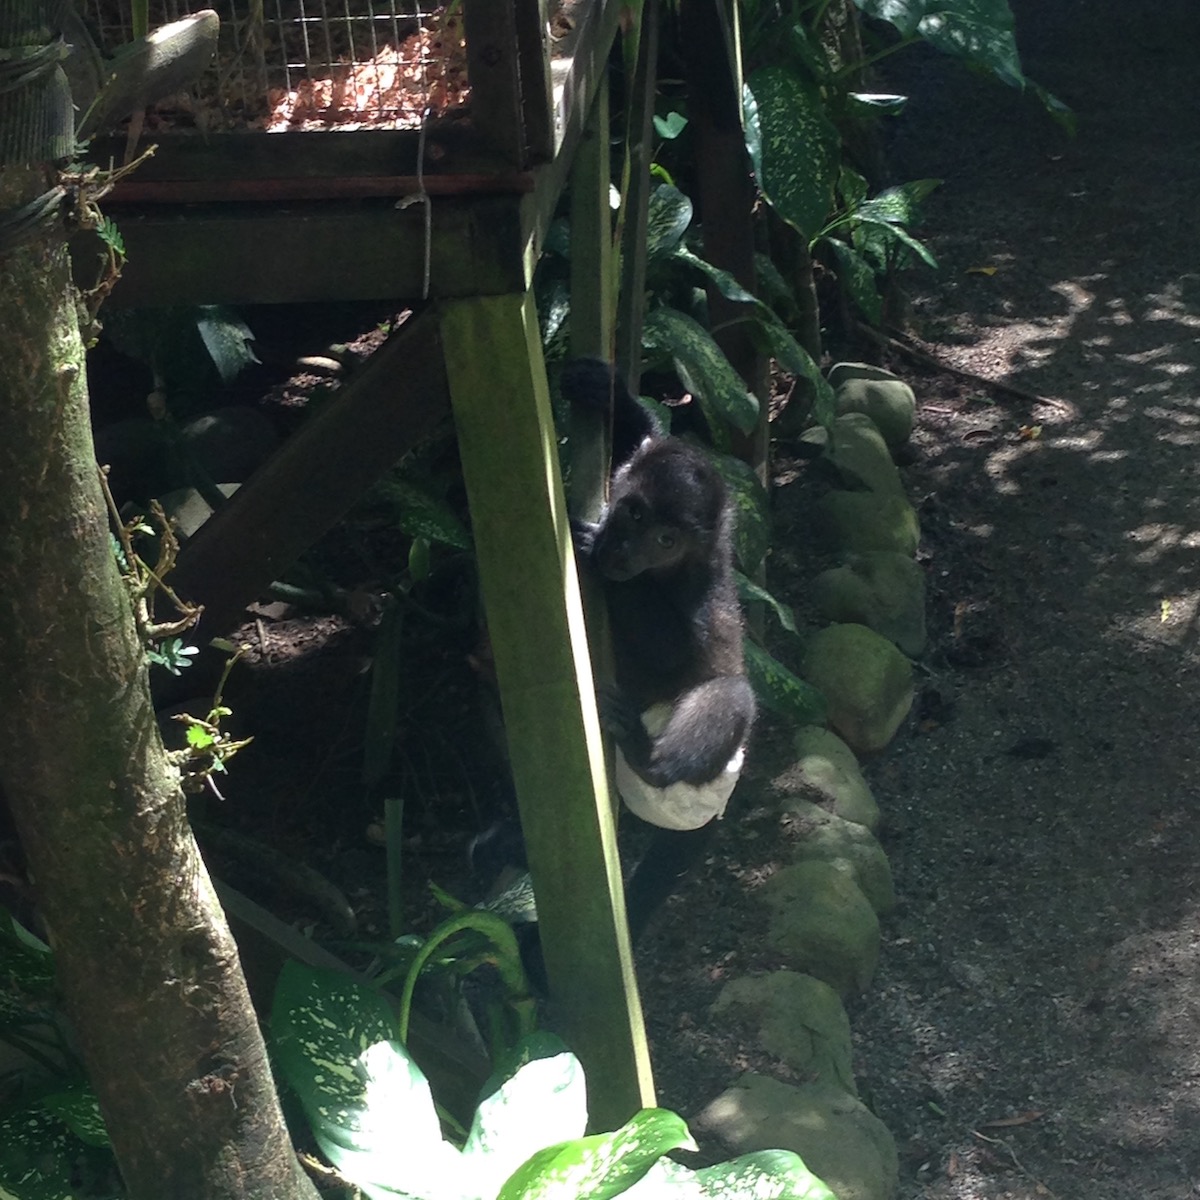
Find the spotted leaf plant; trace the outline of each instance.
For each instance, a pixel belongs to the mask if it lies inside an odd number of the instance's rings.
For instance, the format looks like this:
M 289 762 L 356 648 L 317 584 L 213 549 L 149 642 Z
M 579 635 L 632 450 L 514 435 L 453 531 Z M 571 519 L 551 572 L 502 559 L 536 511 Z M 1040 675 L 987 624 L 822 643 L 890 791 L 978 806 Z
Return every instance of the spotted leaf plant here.
M 535 1032 L 517 1048 L 515 1071 L 498 1073 L 486 1086 L 465 1140 L 447 1141 L 426 1080 L 399 1039 L 397 1023 L 384 996 L 344 976 L 289 964 L 281 975 L 271 1021 L 275 1064 L 301 1101 L 321 1151 L 341 1175 L 370 1200 L 540 1200 L 552 1197 L 665 1197 L 688 1200 L 723 1197 L 765 1200 L 837 1200 L 791 1152 L 767 1151 L 694 1172 L 664 1158 L 671 1150 L 694 1147 L 683 1119 L 663 1109 L 643 1109 L 616 1132 L 584 1136 L 587 1121 L 585 1080 L 579 1061 L 552 1036 Z

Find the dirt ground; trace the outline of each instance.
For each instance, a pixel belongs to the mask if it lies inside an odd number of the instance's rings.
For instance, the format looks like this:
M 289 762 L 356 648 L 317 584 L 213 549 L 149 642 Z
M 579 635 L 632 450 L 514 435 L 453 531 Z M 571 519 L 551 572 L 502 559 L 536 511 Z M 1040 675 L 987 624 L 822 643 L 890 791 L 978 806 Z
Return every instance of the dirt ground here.
M 905 473 L 922 521 L 932 637 L 915 717 L 867 771 L 886 818 L 883 836 L 902 905 L 884 924 L 884 946 L 874 987 L 851 1007 L 859 1087 L 900 1145 L 902 1200 L 1179 1199 L 1200 1195 L 1200 840 L 1196 822 L 1200 673 L 1198 654 L 1200 255 L 1194 212 L 1200 192 L 1200 112 L 1195 105 L 1194 54 L 1200 43 L 1200 10 L 1187 0 L 1135 6 L 1112 0 L 1014 2 L 1025 70 L 1078 113 L 1078 137 L 1067 139 L 1028 102 L 920 55 L 896 66 L 891 79 L 914 96 L 888 154 L 896 179 L 944 177 L 928 206 L 927 230 L 942 271 L 912 279 L 912 328 L 943 361 L 1055 403 L 1030 403 L 890 358 L 920 397 L 917 461 Z M 742 826 L 723 837 L 721 858 L 676 901 L 642 960 L 663 1101 L 690 1112 L 723 1084 L 720 1068 L 765 1067 L 708 1024 L 705 1007 L 723 979 L 765 966 L 741 912 L 728 930 L 706 898 L 739 894 L 770 868 L 773 823 L 754 802 L 768 796 L 782 745 L 769 732 Z M 805 560 L 804 493 L 777 495 L 781 525 L 796 532 L 790 556 Z M 803 573 L 785 593 L 803 608 Z
M 1013 0 L 1026 71 L 1078 113 L 1079 135 L 1072 140 L 1025 100 L 922 53 L 892 61 L 890 80 L 914 97 L 887 150 L 895 179 L 945 178 L 928 203 L 926 233 L 942 268 L 910 279 L 911 331 L 943 362 L 1023 390 L 1026 400 L 885 355 L 915 386 L 921 409 L 906 486 L 921 515 L 931 634 L 915 713 L 887 752 L 865 765 L 880 804 L 901 907 L 884 922 L 884 947 L 873 988 L 851 1004 L 858 1086 L 900 1145 L 902 1200 L 1180 1200 L 1200 1194 L 1200 840 L 1191 811 L 1197 800 L 1200 659 L 1197 654 L 1200 434 L 1200 256 L 1194 216 L 1200 192 L 1200 117 L 1193 80 L 1200 19 L 1194 0 Z M 215 816 L 328 873 L 363 918 L 360 937 L 379 931 L 383 856 L 364 834 L 376 811 L 358 786 L 371 637 L 347 621 L 268 614 L 243 631 L 256 648 L 249 692 L 233 704 L 260 739 L 229 780 L 230 803 Z M 723 981 L 778 966 L 758 945 L 754 890 L 787 855 L 771 799 L 787 787 L 791 732 L 767 720 L 714 853 L 651 928 L 638 960 L 661 1102 L 689 1116 L 747 1069 L 789 1078 L 742 1030 L 708 1017 Z M 463 876 L 465 830 L 480 829 L 503 797 L 482 794 L 478 759 L 480 717 L 469 632 L 406 666 L 400 747 L 412 873 L 452 886 Z M 771 588 L 805 614 L 807 583 L 824 564 L 811 550 L 808 482 L 778 488 Z M 379 536 L 351 528 L 321 552 L 370 576 Z

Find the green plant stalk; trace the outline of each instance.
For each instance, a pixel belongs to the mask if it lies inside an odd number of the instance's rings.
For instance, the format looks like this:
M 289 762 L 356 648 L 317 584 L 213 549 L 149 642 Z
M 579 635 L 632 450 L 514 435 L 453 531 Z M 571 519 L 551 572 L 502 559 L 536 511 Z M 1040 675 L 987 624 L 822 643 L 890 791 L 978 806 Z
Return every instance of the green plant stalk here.
M 445 921 L 435 930 L 414 959 L 408 971 L 401 996 L 398 1022 L 400 1042 L 407 1044 L 414 990 L 421 972 L 443 943 L 463 930 L 474 929 L 490 939 L 500 952 L 497 957 L 496 966 L 518 1020 L 518 1038 L 531 1034 L 535 1026 L 535 1005 L 529 994 L 529 985 L 522 966 L 515 936 L 510 926 L 500 917 L 483 911 L 472 910 Z
M 404 933 L 403 916 L 403 898 L 402 889 L 404 856 L 402 843 L 404 796 L 387 796 L 384 801 L 386 867 L 387 879 L 387 902 L 389 930 L 393 939 Z

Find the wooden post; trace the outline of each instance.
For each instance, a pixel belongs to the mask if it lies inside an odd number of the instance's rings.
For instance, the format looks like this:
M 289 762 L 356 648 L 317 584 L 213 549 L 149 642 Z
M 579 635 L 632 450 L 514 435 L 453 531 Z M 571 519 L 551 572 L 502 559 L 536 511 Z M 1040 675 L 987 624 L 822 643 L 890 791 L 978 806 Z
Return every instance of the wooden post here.
M 638 62 L 633 79 L 627 81 L 626 103 L 631 115 L 629 125 L 631 166 L 628 193 L 625 199 L 627 209 L 621 247 L 621 274 L 618 303 L 616 364 L 632 390 L 637 391 L 640 375 L 641 343 L 645 298 L 646 234 L 651 177 L 650 172 L 653 144 L 653 117 L 656 91 L 659 11 L 659 0 L 644 0 L 640 19 L 641 29 Z
M 566 1037 L 587 1072 L 592 1127 L 613 1129 L 641 1107 L 653 1104 L 653 1086 L 626 925 L 623 894 L 580 597 L 532 294 L 449 301 L 442 308 L 443 347 L 484 597 L 522 821 L 538 904 L 541 936 L 552 994 L 566 1018 Z
M 612 212 L 609 197 L 610 182 L 608 85 L 606 75 L 598 87 L 589 121 L 574 160 L 570 188 L 571 214 L 571 276 L 570 343 L 572 355 L 612 359 L 615 310 Z M 601 413 L 578 410 L 571 413 L 570 436 L 571 462 L 570 506 L 572 515 L 591 521 L 597 520 L 606 497 L 611 453 L 611 422 Z
M 464 0 L 463 11 L 469 79 L 471 87 L 471 121 L 489 146 L 513 167 L 524 166 L 526 158 L 520 73 L 520 45 L 515 0 Z

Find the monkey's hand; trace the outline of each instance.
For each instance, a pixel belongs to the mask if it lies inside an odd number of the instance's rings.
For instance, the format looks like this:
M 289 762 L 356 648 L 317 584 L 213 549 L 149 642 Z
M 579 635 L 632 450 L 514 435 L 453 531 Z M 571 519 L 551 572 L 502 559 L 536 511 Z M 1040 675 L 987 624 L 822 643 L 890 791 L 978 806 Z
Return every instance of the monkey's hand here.
M 637 705 L 615 685 L 604 685 L 598 691 L 598 702 L 601 724 L 619 746 L 627 761 L 635 769 L 648 763 L 652 748 L 652 740 L 646 729 Z
M 572 518 L 570 522 L 572 537 L 577 553 L 586 559 L 590 558 L 593 552 L 594 544 L 601 527 L 600 525 Z

